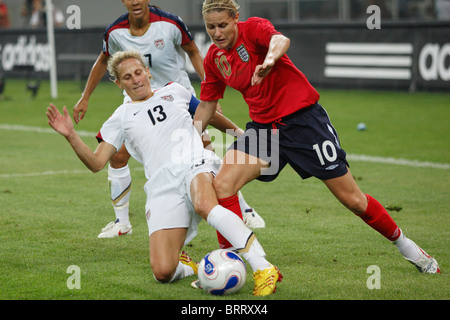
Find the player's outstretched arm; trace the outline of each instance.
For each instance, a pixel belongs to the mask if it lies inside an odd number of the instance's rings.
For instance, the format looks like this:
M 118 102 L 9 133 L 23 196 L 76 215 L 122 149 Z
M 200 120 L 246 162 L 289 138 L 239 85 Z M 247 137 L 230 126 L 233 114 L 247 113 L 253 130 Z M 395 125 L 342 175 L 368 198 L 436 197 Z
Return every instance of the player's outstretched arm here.
M 47 109 L 48 123 L 54 130 L 64 136 L 81 161 L 85 164 L 87 168 L 93 172 L 97 172 L 101 170 L 117 151 L 115 147 L 103 141 L 98 146 L 94 153 L 84 142 L 83 142 L 74 129 L 73 123 L 66 107 L 63 107 L 63 115 L 52 103 Z

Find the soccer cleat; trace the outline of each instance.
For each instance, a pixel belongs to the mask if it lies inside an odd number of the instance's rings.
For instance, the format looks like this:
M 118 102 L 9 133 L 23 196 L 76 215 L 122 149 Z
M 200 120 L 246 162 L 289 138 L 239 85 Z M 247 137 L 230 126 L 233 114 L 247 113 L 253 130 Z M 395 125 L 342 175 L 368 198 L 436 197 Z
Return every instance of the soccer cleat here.
M 271 294 L 275 292 L 276 288 L 276 283 L 281 282 L 283 277 L 280 272 L 276 267 L 272 265 L 272 266 L 263 270 L 258 270 L 252 274 L 255 282 L 254 290 L 253 291 L 253 295 L 258 296 L 266 296 Z
M 421 273 L 426 273 L 433 274 L 440 273 L 440 269 L 438 264 L 436 260 L 429 255 L 422 249 L 416 244 L 413 241 L 413 243 L 417 250 L 419 254 L 420 258 L 416 261 L 411 260 L 409 259 L 405 259 L 414 265 Z
M 265 228 L 265 222 L 261 216 L 254 210 L 254 209 L 250 208 L 249 209 L 245 209 L 243 213 L 242 214 L 243 216 L 243 220 L 247 227 L 252 228 L 250 229 L 261 228 Z
M 200 284 L 200 280 L 196 279 L 198 280 L 196 280 L 192 282 L 191 283 L 191 287 L 195 288 L 196 289 L 202 289 L 202 288 Z
M 185 265 L 190 267 L 193 269 L 194 273 L 194 274 L 198 274 L 198 263 L 194 262 L 190 257 L 185 251 L 181 251 L 183 252 L 179 255 L 179 261 Z
M 131 235 L 132 233 L 132 228 L 131 224 L 126 225 L 122 223 L 119 222 L 119 219 L 116 219 L 116 220 L 109 223 L 103 228 L 102 227 L 102 231 L 98 236 L 98 238 L 111 238 L 124 235 Z

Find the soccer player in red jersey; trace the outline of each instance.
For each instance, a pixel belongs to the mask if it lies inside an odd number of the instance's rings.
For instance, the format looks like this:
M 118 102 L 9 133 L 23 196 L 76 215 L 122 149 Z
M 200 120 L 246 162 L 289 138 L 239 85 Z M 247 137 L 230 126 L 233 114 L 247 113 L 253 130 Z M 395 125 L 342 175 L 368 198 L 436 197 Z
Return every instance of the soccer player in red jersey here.
M 203 17 L 206 29 L 213 42 L 204 60 L 205 77 L 201 87 L 200 103 L 194 118 L 200 130 L 205 128 L 214 112 L 218 102 L 223 96 L 226 87 L 229 86 L 241 92 L 249 108 L 249 114 L 252 120 L 247 124 L 245 133 L 230 147 L 224 157 L 222 165 L 214 181 L 214 185 L 218 198 L 226 200 L 224 206 L 236 197 L 236 192 L 251 180 L 271 181 L 276 178 L 285 165 L 289 164 L 303 179 L 313 176 L 323 181 L 334 196 L 345 206 L 370 226 L 396 245 L 401 254 L 421 272 L 428 273 L 440 273 L 438 263 L 411 240 L 405 237 L 401 230 L 379 202 L 371 196 L 361 191 L 349 170 L 345 151 L 341 148 L 338 136 L 326 112 L 318 102 L 319 95 L 301 71 L 297 69 L 286 54 L 291 41 L 275 29 L 269 20 L 253 17 L 244 22 L 239 21 L 239 5 L 233 0 L 205 0 L 203 4 Z

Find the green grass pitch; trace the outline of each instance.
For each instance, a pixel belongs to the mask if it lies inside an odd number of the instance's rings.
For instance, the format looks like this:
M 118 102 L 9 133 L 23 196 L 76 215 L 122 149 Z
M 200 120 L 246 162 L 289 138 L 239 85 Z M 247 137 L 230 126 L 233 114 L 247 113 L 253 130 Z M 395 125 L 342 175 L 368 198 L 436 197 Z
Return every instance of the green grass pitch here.
M 441 300 L 449 300 L 450 176 L 450 95 L 446 93 L 418 93 L 319 89 L 321 100 L 340 136 L 342 146 L 348 153 L 352 173 L 363 191 L 372 195 L 385 205 L 395 209 L 390 212 L 405 234 L 436 258 L 442 270 L 441 275 L 423 275 L 401 257 L 396 248 L 338 203 L 321 182 L 316 179 L 301 180 L 291 168 L 286 168 L 276 181 L 270 183 L 252 182 L 243 188 L 244 197 L 266 221 L 266 228 L 254 230 L 271 262 L 279 267 L 284 276 L 275 294 L 263 299 L 252 297 L 253 282 L 249 270 L 246 286 L 236 295 L 224 297 L 213 297 L 190 287 L 191 277 L 172 284 L 159 284 L 153 278 L 148 256 L 148 232 L 144 212 L 145 194 L 143 190 L 145 179 L 141 166 L 134 160 L 130 162 L 133 184 L 130 206 L 133 235 L 112 239 L 98 239 L 97 235 L 106 224 L 115 218 L 109 199 L 106 169 L 94 175 L 85 168 L 62 137 L 51 133 L 45 115 L 46 107 L 52 101 L 61 109 L 64 104 L 71 110 L 81 94 L 80 82 L 59 81 L 59 97 L 53 101 L 50 97 L 49 83 L 44 81 L 36 98 L 32 99 L 24 80 L 7 80 L 4 94 L 0 99 L 0 281 L 0 300 L 104 300 L 128 299 L 145 300 Z M 86 118 L 77 126 L 77 130 L 96 133 L 103 122 L 122 101 L 121 91 L 112 83 L 104 82 L 94 91 Z M 196 261 L 217 247 L 215 231 L 203 221 L 199 227 L 199 234 L 185 249 Z M 248 120 L 248 110 L 239 93 L 228 89 L 222 104 L 223 112 L 243 128 Z M 370 289 L 371 265 L 379 268 L 379 289 Z M 79 289 L 70 287 L 72 273 L 70 266 L 80 268 Z M 82 139 L 94 149 L 97 143 L 94 135 L 86 134 Z M 366 123 L 367 131 L 356 131 L 358 122 Z M 369 156 L 375 161 L 362 161 L 357 155 Z M 391 159 L 386 163 L 375 159 Z

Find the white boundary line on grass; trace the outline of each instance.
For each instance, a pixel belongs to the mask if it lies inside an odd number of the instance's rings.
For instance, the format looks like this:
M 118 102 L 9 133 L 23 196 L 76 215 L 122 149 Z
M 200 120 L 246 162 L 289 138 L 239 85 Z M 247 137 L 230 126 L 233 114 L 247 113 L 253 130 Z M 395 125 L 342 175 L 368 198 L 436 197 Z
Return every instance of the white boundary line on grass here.
M 402 166 L 418 167 L 439 169 L 443 169 L 447 170 L 450 169 L 450 164 L 445 163 L 425 162 L 420 161 L 416 160 L 409 160 L 400 158 L 384 157 L 363 155 L 351 154 L 347 154 L 347 159 L 350 161 L 369 162 L 381 164 L 404 165 Z
M 31 132 L 36 133 L 43 133 L 56 134 L 56 132 L 51 128 L 46 128 L 31 126 L 22 125 L 8 124 L 0 124 L 0 130 L 15 131 Z M 77 134 L 81 137 L 94 137 L 96 136 L 98 132 L 94 133 L 94 132 L 85 131 L 81 130 L 77 130 Z
M 365 155 L 351 154 L 346 154 L 349 161 L 369 162 L 373 163 L 399 165 L 413 167 L 418 167 L 439 169 L 450 170 L 450 164 L 445 163 L 425 162 L 414 160 L 400 159 L 402 158 L 382 157 Z M 0 178 L 30 177 L 50 175 L 79 174 L 92 173 L 87 169 L 85 170 L 74 170 L 48 171 L 29 173 L 22 173 L 0 174 Z M 44 133 L 57 134 L 52 128 L 45 128 L 21 125 L 4 124 L 0 124 L 0 130 L 19 131 L 39 133 Z M 89 137 L 94 137 L 98 133 L 86 131 L 77 130 L 78 136 Z M 131 169 L 134 170 L 142 170 L 142 168 Z M 221 145 L 214 146 L 218 149 Z

